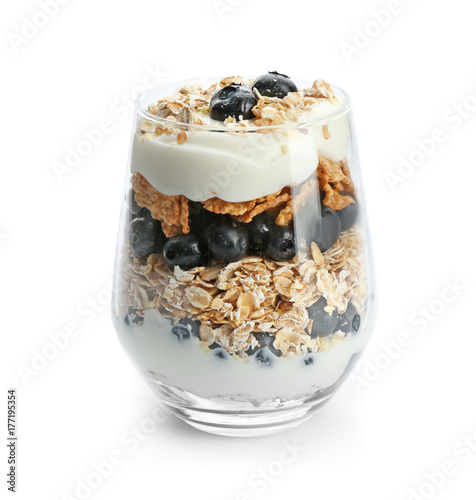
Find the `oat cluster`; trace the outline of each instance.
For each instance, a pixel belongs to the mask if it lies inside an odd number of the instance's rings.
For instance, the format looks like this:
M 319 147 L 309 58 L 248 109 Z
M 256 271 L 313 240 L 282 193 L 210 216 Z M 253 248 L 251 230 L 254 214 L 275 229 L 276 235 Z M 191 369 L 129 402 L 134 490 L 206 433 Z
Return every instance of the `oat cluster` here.
M 291 201 L 290 187 L 286 187 L 278 192 L 247 202 L 227 202 L 217 198 L 213 198 L 203 203 L 204 208 L 214 213 L 221 214 L 228 214 L 234 216 L 239 222 L 249 223 L 256 216 L 264 211 L 278 207 Z
M 153 187 L 142 174 L 137 173 L 132 176 L 131 183 L 135 193 L 135 199 L 139 206 L 148 208 L 150 210 L 152 217 L 161 222 L 162 229 L 166 237 L 172 237 L 181 234 L 187 234 L 190 232 L 189 221 L 189 210 L 188 199 L 182 195 L 171 196 L 162 194 Z
M 322 202 L 333 210 L 341 210 L 352 203 L 354 203 L 353 197 L 342 193 L 355 193 L 355 187 L 353 183 L 348 165 L 347 158 L 339 162 L 334 162 L 326 158 L 319 154 L 319 164 L 317 170 L 317 174 L 319 181 L 319 187 L 326 194 Z
M 124 288 L 121 295 L 123 312 L 133 309 L 140 318 L 147 309 L 156 309 L 165 317 L 175 322 L 182 318 L 190 318 L 201 321 L 200 335 L 204 348 L 216 342 L 229 351 L 242 358 L 246 357 L 245 350 L 258 344 L 253 332 L 267 332 L 275 336 L 274 345 L 286 357 L 321 350 L 344 338 L 342 331 L 326 338 L 311 339 L 312 322 L 308 316 L 307 308 L 324 296 L 327 300 L 329 314 L 335 308 L 340 313 L 345 312 L 350 300 L 358 312 L 362 314 L 367 293 L 365 278 L 362 235 L 356 228 L 343 232 L 335 246 L 323 255 L 314 242 L 307 255 L 301 254 L 291 261 L 281 263 L 259 257 L 250 257 L 223 267 L 200 267 L 184 272 L 177 266 L 173 272 L 168 268 L 161 254 L 152 254 L 145 262 L 132 256 L 126 245 L 124 259 Z

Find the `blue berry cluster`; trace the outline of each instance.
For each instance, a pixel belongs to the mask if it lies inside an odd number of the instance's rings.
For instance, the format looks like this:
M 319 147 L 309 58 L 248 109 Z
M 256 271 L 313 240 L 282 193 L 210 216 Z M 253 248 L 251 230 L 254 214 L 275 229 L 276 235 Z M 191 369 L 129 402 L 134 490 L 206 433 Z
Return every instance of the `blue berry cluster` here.
M 328 305 L 325 298 L 321 297 L 318 301 L 308 308 L 308 313 L 309 317 L 313 322 L 311 334 L 311 338 L 325 337 L 340 330 L 346 334 L 359 332 L 361 317 L 350 302 L 344 314 L 340 314 L 334 309 L 330 315 L 325 309 Z
M 249 87 L 243 84 L 231 84 L 222 88 L 213 94 L 210 105 L 210 114 L 211 118 L 219 121 L 223 121 L 230 117 L 247 120 L 254 118 L 253 109 L 259 101 L 252 89 L 256 89 L 262 96 L 283 98 L 290 92 L 298 92 L 296 84 L 287 76 L 274 71 L 260 76 L 254 80 L 252 87 Z
M 312 320 L 311 338 L 321 337 L 325 337 L 340 330 L 347 335 L 351 334 L 356 335 L 360 328 L 361 318 L 351 303 L 349 303 L 346 312 L 340 315 L 335 309 L 330 315 L 325 309 L 328 305 L 326 299 L 322 297 L 308 309 L 309 318 Z M 282 352 L 274 346 L 274 336 L 268 333 L 262 332 L 254 332 L 253 334 L 258 343 L 255 347 L 250 347 L 245 353 L 249 356 L 254 356 L 255 362 L 264 367 L 272 366 L 274 359 L 282 356 Z M 172 333 L 180 342 L 189 340 L 193 337 L 200 338 L 200 321 L 185 318 L 180 320 L 172 326 Z M 209 346 L 215 357 L 221 360 L 225 360 L 233 354 L 224 349 L 219 343 L 215 342 Z M 315 356 L 311 353 L 304 358 L 303 362 L 304 366 L 313 365 Z
M 256 217 L 248 224 L 240 223 L 226 215 L 214 214 L 206 210 L 198 203 L 194 203 L 190 218 L 191 232 L 186 235 L 181 235 L 168 239 L 163 248 L 163 255 L 170 268 L 177 266 L 185 270 L 198 266 L 214 262 L 228 263 L 238 261 L 249 255 L 265 256 L 278 261 L 288 261 L 296 254 L 296 246 L 292 227 L 282 226 L 277 226 L 269 214 L 263 213 Z

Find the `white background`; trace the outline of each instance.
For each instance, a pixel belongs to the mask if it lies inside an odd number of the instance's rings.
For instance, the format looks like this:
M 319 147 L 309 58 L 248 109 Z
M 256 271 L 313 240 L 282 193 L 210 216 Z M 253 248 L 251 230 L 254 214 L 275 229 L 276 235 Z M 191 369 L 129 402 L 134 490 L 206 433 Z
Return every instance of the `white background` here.
M 1 10 L 1 100 L 2 178 L 0 222 L 0 260 L 2 339 L 2 388 L 0 411 L 6 414 L 6 387 L 18 388 L 18 499 L 79 499 L 75 491 L 82 480 L 94 481 L 94 463 L 106 460 L 113 451 L 123 460 L 83 498 L 114 499 L 204 499 L 211 500 L 308 498 L 381 500 L 429 498 L 462 500 L 476 497 L 476 452 L 458 442 L 471 434 L 476 451 L 476 369 L 474 208 L 476 172 L 474 149 L 476 126 L 475 16 L 468 1 L 401 0 L 392 4 L 400 12 L 374 20 L 373 13 L 389 8 L 386 0 L 281 1 L 223 0 L 220 5 L 212 0 L 153 1 L 71 0 L 45 18 L 37 0 L 5 2 Z M 270 69 L 311 80 L 319 76 L 346 89 L 352 96 L 374 245 L 379 292 L 379 316 L 374 338 L 355 372 L 364 386 L 349 381 L 322 412 L 295 430 L 263 439 L 230 439 L 205 435 L 170 417 L 150 426 L 156 402 L 116 340 L 106 302 L 111 275 L 133 111 L 119 101 L 130 99 L 151 73 L 166 82 L 199 75 L 263 74 Z M 110 120 L 109 132 L 71 172 L 55 174 L 54 162 L 64 163 L 68 146 L 76 148 L 84 132 L 98 128 L 104 119 Z M 32 367 L 32 358 L 50 342 L 49 334 L 63 332 L 69 323 L 76 323 L 81 332 L 37 373 L 21 376 L 19 367 Z M 397 172 L 401 156 L 421 163 L 392 189 L 385 175 Z M 295 441 L 302 449 L 293 463 L 281 467 L 276 463 L 285 444 Z M 390 361 L 385 352 L 402 331 L 408 333 L 412 342 Z M 439 476 L 440 487 L 423 484 L 445 461 L 453 463 L 452 475 Z M 438 301 L 448 284 L 457 280 L 461 289 L 450 304 Z M 252 485 L 261 468 L 277 474 L 263 489 Z M 6 491 L 7 448 L 1 444 L 1 491 Z M 126 440 L 136 426 L 148 429 L 141 443 Z M 350 49 L 360 29 L 372 33 L 366 42 L 360 33 L 360 48 Z M 430 154 L 416 154 L 418 140 L 425 141 Z M 435 314 L 423 321 L 419 308 L 430 306 Z M 444 138 L 434 147 L 426 140 L 435 133 Z M 6 436 L 6 418 L 2 415 L 0 435 Z M 26 27 L 31 20 L 45 25 L 39 29 Z

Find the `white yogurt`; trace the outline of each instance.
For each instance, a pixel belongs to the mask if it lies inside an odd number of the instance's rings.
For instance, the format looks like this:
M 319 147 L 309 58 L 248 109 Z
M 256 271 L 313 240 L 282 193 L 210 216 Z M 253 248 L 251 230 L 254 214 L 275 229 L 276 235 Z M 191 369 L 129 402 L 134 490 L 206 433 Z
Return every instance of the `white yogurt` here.
M 266 401 L 276 398 L 291 399 L 304 395 L 310 395 L 335 383 L 343 373 L 353 354 L 362 351 L 366 344 L 371 330 L 363 324 L 358 334 L 330 347 L 328 350 L 313 354 L 314 362 L 308 365 L 304 363 L 305 355 L 292 358 L 278 358 L 270 354 L 272 366 L 263 366 L 253 356 L 247 360 L 235 359 L 226 354 L 223 359 L 216 356 L 216 350 L 208 352 L 202 348 L 198 339 L 193 337 L 182 342 L 171 332 L 171 321 L 163 318 L 157 310 L 147 310 L 145 314 L 143 325 L 126 324 L 123 317 L 118 317 L 113 313 L 116 329 L 122 345 L 142 373 L 152 370 L 160 382 L 202 397 L 235 397 Z
M 202 201 L 215 196 L 229 202 L 248 201 L 277 192 L 284 187 L 298 184 L 306 180 L 317 168 L 319 153 L 333 161 L 340 161 L 346 157 L 349 145 L 350 133 L 348 109 L 342 116 L 326 122 L 325 117 L 337 111 L 345 105 L 344 99 L 333 103 L 325 101 L 311 109 L 303 112 L 299 120 L 307 126 L 299 127 L 303 132 L 294 128 L 265 134 L 253 132 L 233 133 L 220 122 L 212 121 L 214 126 L 222 127 L 223 131 L 200 130 L 197 126 L 192 130 L 187 131 L 187 140 L 182 144 L 177 144 L 177 135 L 135 134 L 133 142 L 131 160 L 131 172 L 142 174 L 155 189 L 166 195 L 182 195 L 194 201 Z M 323 134 L 323 125 L 327 125 L 330 137 L 326 139 Z M 319 123 L 309 124 L 322 119 Z

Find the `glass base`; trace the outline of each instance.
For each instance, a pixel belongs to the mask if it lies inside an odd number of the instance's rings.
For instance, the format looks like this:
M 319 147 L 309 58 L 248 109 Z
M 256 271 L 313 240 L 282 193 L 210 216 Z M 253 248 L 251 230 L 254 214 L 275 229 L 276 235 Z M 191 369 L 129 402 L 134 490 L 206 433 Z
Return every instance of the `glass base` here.
M 270 410 L 251 413 L 232 411 L 234 412 L 215 412 L 208 410 L 175 407 L 167 404 L 170 411 L 176 416 L 197 429 L 212 434 L 229 437 L 255 437 L 271 435 L 293 428 L 304 422 L 314 415 L 329 398 L 312 404 L 304 404 L 294 408 L 285 408 L 274 411 Z
M 213 434 L 231 437 L 244 437 L 263 436 L 277 433 L 294 427 L 307 420 L 319 410 L 330 398 L 332 394 L 318 394 L 313 397 L 300 400 L 283 400 L 279 399 L 258 403 L 238 401 L 228 398 L 202 398 L 155 381 L 149 380 L 150 384 L 155 392 L 171 413 L 197 429 Z
M 157 379 L 150 373 L 145 376 L 147 382 L 154 392 L 165 405 L 171 413 L 190 425 L 202 431 L 213 434 L 230 437 L 250 437 L 270 435 L 293 428 L 312 417 L 331 398 L 346 379 L 349 373 L 359 358 L 361 353 L 354 355 L 346 369 L 338 381 L 328 388 L 319 390 L 314 394 L 288 400 L 277 398 L 265 401 L 254 401 L 247 397 L 224 397 L 204 398 L 165 384 Z

